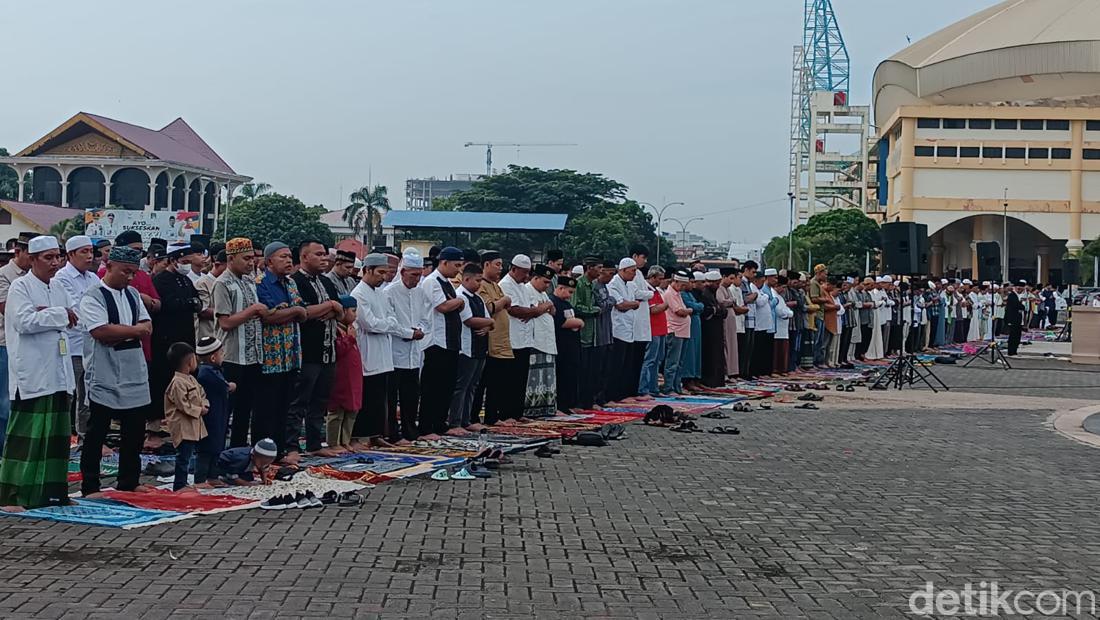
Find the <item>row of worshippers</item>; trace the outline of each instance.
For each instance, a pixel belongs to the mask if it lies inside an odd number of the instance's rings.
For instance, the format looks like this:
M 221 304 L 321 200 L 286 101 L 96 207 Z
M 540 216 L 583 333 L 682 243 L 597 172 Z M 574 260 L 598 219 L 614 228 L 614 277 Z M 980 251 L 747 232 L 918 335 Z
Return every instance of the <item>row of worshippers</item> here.
M 8 342 L 13 444 L 20 446 L 0 460 L 0 505 L 63 502 L 68 448 L 68 394 L 87 407 L 81 464 L 84 494 L 98 492 L 100 452 L 112 418 L 120 421 L 119 489 L 137 488 L 145 423 L 189 409 L 203 424 L 169 419 L 173 442 L 183 455 L 196 455 L 195 483 L 207 484 L 211 462 L 226 448 L 247 451 L 250 444 L 271 437 L 275 459 L 296 463 L 303 433 L 307 453 L 329 455 L 366 446 L 480 431 L 484 424 L 586 408 L 630 397 L 722 386 L 732 376 L 751 378 L 786 374 L 797 364 L 835 365 L 891 353 L 895 337 L 918 346 L 925 294 L 913 295 L 906 283 L 831 281 L 822 265 L 812 278 L 760 269 L 752 261 L 725 271 L 647 269 L 647 248 L 638 246 L 618 262 L 586 257 L 577 271 L 561 274 L 564 258 L 554 251 L 538 266 L 523 254 L 512 257 L 506 273 L 499 252 L 438 248 L 426 259 L 415 253 L 374 252 L 361 260 L 361 278 L 352 286 L 355 262 L 311 240 L 293 249 L 277 241 L 258 251 L 247 238 L 231 239 L 207 262 L 189 246 L 143 248 L 140 235 L 125 233 L 117 239 L 98 277 L 91 273 L 97 248 L 86 238 L 70 239 L 65 262 L 54 237 L 35 237 L 17 257 L 30 273 L 13 278 L 6 292 L 5 331 Z M 203 398 L 191 392 L 192 350 L 203 356 L 198 375 Z M 83 288 L 77 289 L 57 269 L 76 269 Z M 882 307 L 896 308 L 885 322 L 879 319 Z M 819 336 L 825 353 L 817 361 Z
M 3 355 L 10 412 L 2 428 L 10 431 L 0 461 L 0 505 L 36 506 L 67 502 L 67 467 L 70 431 L 70 402 L 74 403 L 76 428 L 81 441 L 82 492 L 87 496 L 99 491 L 100 457 L 113 419 L 120 427 L 118 489 L 137 489 L 141 466 L 140 455 L 146 430 L 160 431 L 168 408 L 168 428 L 181 457 L 193 447 L 199 462 L 210 463 L 224 455 L 232 408 L 248 406 L 248 419 L 233 419 L 233 425 L 244 428 L 234 446 L 272 436 L 289 425 L 286 416 L 313 406 L 323 419 L 328 407 L 326 394 L 310 386 L 325 379 L 311 367 L 335 363 L 335 353 L 324 348 L 334 336 L 330 321 L 345 319 L 351 299 L 336 294 L 336 282 L 353 274 L 354 257 L 331 257 L 320 242 L 302 243 L 303 267 L 295 268 L 286 244 L 270 243 L 259 258 L 248 239 L 233 239 L 215 254 L 201 254 L 186 244 L 152 245 L 145 253 L 140 235 L 127 231 L 110 243 L 95 243 L 85 235 L 68 239 L 63 250 L 55 237 L 23 233 L 11 244 L 14 258 L 0 269 L 0 299 L 4 320 Z M 200 399 L 173 390 L 182 370 L 196 371 L 196 351 L 204 361 L 197 373 L 206 394 Z M 182 403 L 199 401 L 203 425 L 182 424 L 172 419 Z M 262 440 L 255 448 L 245 448 L 245 458 L 230 458 L 244 468 L 271 451 Z M 329 297 L 311 305 L 317 294 L 298 293 L 297 280 L 307 290 L 316 279 Z M 215 332 L 225 340 L 207 336 L 196 340 L 195 330 Z M 275 415 L 260 415 L 269 404 Z

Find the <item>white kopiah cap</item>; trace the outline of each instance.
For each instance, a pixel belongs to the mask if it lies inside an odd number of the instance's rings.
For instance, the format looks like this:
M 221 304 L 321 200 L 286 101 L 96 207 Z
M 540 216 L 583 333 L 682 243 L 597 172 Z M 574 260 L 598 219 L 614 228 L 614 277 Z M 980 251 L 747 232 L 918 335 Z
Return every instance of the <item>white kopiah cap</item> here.
M 53 249 L 59 249 L 59 243 L 55 236 L 41 235 L 30 239 L 28 246 L 29 253 L 34 254 L 39 253 Z
M 720 272 L 711 270 L 713 271 L 708 271 L 705 275 L 705 281 L 717 281 L 721 280 L 721 276 Z
M 85 247 L 92 247 L 92 241 L 90 237 L 83 235 L 78 235 L 71 238 L 66 242 L 65 247 L 66 252 L 70 252 Z
M 766 277 L 771 276 L 775 276 L 779 275 L 777 269 L 773 268 L 769 268 L 765 269 L 764 274 Z
M 583 275 L 584 271 L 583 267 L 581 265 L 577 265 L 572 268 L 571 273 L 574 275 L 578 276 Z
M 695 281 L 704 281 L 705 279 L 705 275 L 704 273 L 695 271 L 697 272 L 693 272 L 693 277 Z
M 532 262 L 529 256 L 522 254 L 517 254 L 512 258 L 511 262 L 511 266 L 513 267 L 525 269 L 532 269 Z
M 424 264 L 423 258 L 417 251 L 410 249 L 404 253 L 402 259 L 404 267 L 411 268 L 423 268 Z
M 636 267 L 638 263 L 631 258 L 628 257 L 621 259 L 618 265 L 618 269 L 621 270 Z

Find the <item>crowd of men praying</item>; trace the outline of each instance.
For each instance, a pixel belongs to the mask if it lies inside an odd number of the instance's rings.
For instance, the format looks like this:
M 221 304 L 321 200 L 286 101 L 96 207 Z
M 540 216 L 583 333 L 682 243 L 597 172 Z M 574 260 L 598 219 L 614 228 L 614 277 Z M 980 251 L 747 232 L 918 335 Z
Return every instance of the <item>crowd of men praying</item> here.
M 107 440 L 117 422 L 118 490 L 142 490 L 140 453 L 169 438 L 176 457 L 174 488 L 254 483 L 272 461 L 294 466 L 302 455 L 335 456 L 368 448 L 474 434 L 494 426 L 637 399 L 724 387 L 729 381 L 779 379 L 814 368 L 851 367 L 854 363 L 1008 334 L 1010 356 L 1016 353 L 1022 328 L 1035 316 L 1044 328 L 1058 319 L 1051 295 L 1022 283 L 974 283 L 969 280 L 831 277 L 825 264 L 808 273 L 762 269 L 752 260 L 717 269 L 650 266 L 648 249 L 637 245 L 624 257 L 579 256 L 568 268 L 562 252 L 550 250 L 540 264 L 521 253 L 506 258 L 496 251 L 435 247 L 427 255 L 378 247 L 362 258 L 311 240 L 292 247 L 277 241 L 260 248 L 244 237 L 208 247 L 143 239 L 137 232 L 124 232 L 111 242 L 78 235 L 61 244 L 55 236 L 23 234 L 9 242 L 0 275 L 0 307 L 4 313 L 0 358 L 9 380 L 0 383 L 0 505 L 10 510 L 67 503 L 70 444 L 74 434 L 80 448 L 81 491 L 86 497 L 100 492 L 101 458 L 112 453 Z

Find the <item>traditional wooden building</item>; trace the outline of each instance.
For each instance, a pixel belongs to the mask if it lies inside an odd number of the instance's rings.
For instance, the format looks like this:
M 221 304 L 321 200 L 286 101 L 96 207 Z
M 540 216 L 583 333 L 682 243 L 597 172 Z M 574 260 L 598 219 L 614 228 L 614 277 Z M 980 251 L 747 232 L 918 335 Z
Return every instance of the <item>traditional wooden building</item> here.
M 80 112 L 34 143 L 13 156 L 0 158 L 0 162 L 14 169 L 19 177 L 19 201 L 79 210 L 104 207 L 140 210 L 196 211 L 202 213 L 202 233 L 213 234 L 222 201 L 230 199 L 234 190 L 252 179 L 234 171 L 182 118 L 178 118 L 158 131 L 93 114 Z

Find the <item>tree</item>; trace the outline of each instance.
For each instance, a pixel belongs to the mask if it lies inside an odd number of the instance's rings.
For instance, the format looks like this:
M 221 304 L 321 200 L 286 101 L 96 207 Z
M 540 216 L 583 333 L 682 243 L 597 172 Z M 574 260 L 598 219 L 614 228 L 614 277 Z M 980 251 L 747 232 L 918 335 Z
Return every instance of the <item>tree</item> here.
M 0 165 L 0 199 L 17 200 L 19 195 L 19 191 L 18 183 L 19 179 L 17 173 L 13 169 L 6 165 Z M 4 148 L 0 147 L 0 156 L 8 156 L 9 152 Z
M 73 236 L 85 234 L 85 227 L 84 216 L 81 214 L 72 218 L 58 222 L 51 227 L 48 234 L 58 237 L 61 240 L 62 244 Z
M 234 196 L 231 204 L 235 206 L 246 201 L 250 201 L 268 194 L 272 193 L 272 186 L 264 182 L 250 182 L 242 185 L 240 189 L 240 193 Z
M 256 246 L 261 247 L 273 241 L 282 241 L 295 249 L 300 242 L 309 239 L 317 239 L 328 245 L 334 245 L 334 238 L 329 228 L 319 219 L 326 212 L 322 206 L 307 207 L 298 198 L 271 193 L 234 205 L 228 214 L 227 235 L 220 228 L 215 234 L 215 238 L 245 237 L 251 239 Z
M 434 210 L 519 213 L 526 214 L 544 213 L 567 214 L 566 228 L 559 234 L 519 230 L 502 233 L 482 233 L 473 244 L 481 248 L 493 247 L 508 257 L 517 253 L 530 253 L 553 247 L 561 248 L 572 261 L 588 255 L 617 259 L 625 255 L 633 244 L 645 244 L 653 255 L 656 249 L 654 223 L 651 215 L 636 202 L 626 198 L 628 187 L 597 173 L 581 173 L 571 170 L 547 170 L 512 165 L 506 173 L 488 177 L 475 182 L 470 189 L 434 201 Z M 664 259 L 673 257 L 671 245 L 664 241 L 661 252 Z
M 1086 285 L 1094 280 L 1093 268 L 1094 264 L 1094 258 L 1100 255 L 1100 236 L 1098 238 L 1085 245 L 1081 252 L 1080 261 L 1080 274 L 1081 282 Z
M 829 266 L 832 273 L 863 273 L 867 254 L 871 253 L 871 270 L 878 268 L 875 255 L 880 244 L 879 225 L 857 209 L 838 209 L 814 215 L 804 224 L 794 229 L 795 262 L 794 269 L 802 269 L 812 257 L 812 263 L 823 263 Z M 765 249 L 764 256 L 768 266 L 787 266 L 788 243 L 786 236 L 774 238 Z
M 387 187 L 383 185 L 376 185 L 372 188 L 365 186 L 349 194 L 349 205 L 344 209 L 343 220 L 353 229 L 355 238 L 359 240 L 361 231 L 366 230 L 365 244 L 368 250 L 373 246 L 374 233 L 377 226 L 379 234 L 381 233 L 381 213 L 390 211 L 391 207 L 387 195 Z

